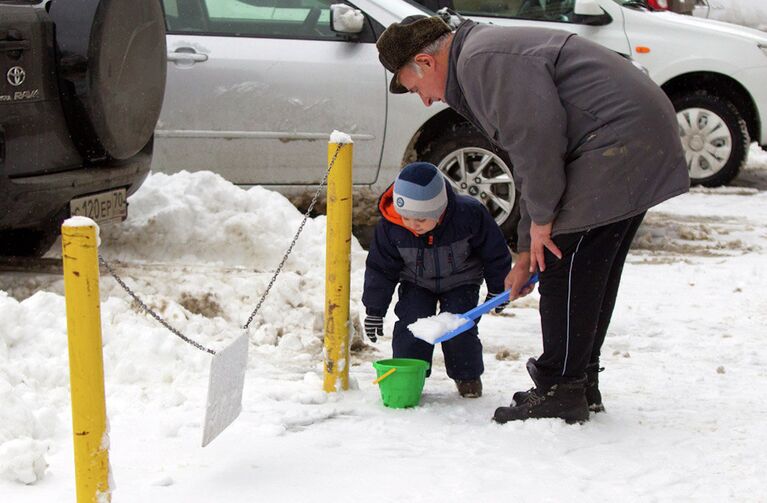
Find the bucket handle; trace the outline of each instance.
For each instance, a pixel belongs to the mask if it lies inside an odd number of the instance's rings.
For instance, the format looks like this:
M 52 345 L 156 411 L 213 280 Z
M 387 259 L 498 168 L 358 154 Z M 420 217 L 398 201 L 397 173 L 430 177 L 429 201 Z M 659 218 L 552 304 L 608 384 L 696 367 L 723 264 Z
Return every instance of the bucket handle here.
M 384 380 L 386 378 L 393 374 L 397 369 L 396 367 L 392 368 L 380 376 L 371 383 L 373 384 L 377 384 Z

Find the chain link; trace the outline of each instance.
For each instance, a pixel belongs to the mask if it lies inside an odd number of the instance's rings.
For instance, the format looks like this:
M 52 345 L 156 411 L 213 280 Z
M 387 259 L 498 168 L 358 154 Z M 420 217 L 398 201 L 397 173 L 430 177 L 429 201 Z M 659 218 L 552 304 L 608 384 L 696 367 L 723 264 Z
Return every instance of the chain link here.
M 186 342 L 192 345 L 198 349 L 202 350 L 214 355 L 216 354 L 216 352 L 185 336 L 178 330 L 172 326 L 153 310 L 143 302 L 111 267 L 103 257 L 99 256 L 99 261 L 113 277 L 117 282 L 133 299 L 145 312 L 157 320 L 161 324 L 174 334 Z
M 313 197 L 300 225 L 289 246 L 267 287 L 247 321 L 241 329 L 247 330 L 265 300 L 294 247 L 327 181 L 330 171 L 333 167 L 339 153 L 344 144 L 338 144 L 337 148 L 331 160 L 320 184 Z M 112 268 L 103 257 L 99 256 L 99 261 L 116 281 L 146 313 L 153 317 L 162 325 L 175 335 L 196 348 L 209 353 L 215 355 L 215 351 L 185 336 L 142 301 Z

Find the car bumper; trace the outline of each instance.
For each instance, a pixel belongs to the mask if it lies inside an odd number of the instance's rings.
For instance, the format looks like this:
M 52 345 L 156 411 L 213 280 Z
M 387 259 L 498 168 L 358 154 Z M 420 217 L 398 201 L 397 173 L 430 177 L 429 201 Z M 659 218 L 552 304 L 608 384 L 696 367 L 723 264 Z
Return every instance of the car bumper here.
M 108 164 L 49 174 L 17 178 L 0 177 L 0 229 L 33 228 L 50 225 L 53 219 L 63 219 L 69 217 L 69 202 L 74 198 L 118 188 L 126 187 L 129 195 L 135 192 L 148 175 L 151 163 L 151 147 L 128 160 Z

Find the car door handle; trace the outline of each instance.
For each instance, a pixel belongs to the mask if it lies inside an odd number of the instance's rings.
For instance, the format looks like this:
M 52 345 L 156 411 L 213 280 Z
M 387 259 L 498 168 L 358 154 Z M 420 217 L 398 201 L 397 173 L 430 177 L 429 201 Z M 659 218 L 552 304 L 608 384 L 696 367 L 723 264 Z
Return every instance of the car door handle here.
M 167 58 L 169 61 L 190 63 L 203 62 L 208 60 L 208 55 L 200 53 L 197 53 L 194 49 L 190 48 L 180 48 L 175 51 L 168 53 Z

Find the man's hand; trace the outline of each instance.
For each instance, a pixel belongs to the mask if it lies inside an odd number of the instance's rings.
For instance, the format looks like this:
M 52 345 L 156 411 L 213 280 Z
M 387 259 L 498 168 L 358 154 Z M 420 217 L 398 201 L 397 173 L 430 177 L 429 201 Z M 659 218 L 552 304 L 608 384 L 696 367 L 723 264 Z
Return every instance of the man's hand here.
M 532 275 L 536 270 L 545 271 L 545 264 L 544 249 L 546 248 L 560 260 L 562 257 L 562 253 L 551 238 L 551 233 L 553 221 L 547 224 L 539 225 L 533 222 L 530 228 L 531 245 L 529 271 Z
M 510 301 L 510 299 L 498 305 L 494 308 L 494 313 L 499 314 L 509 305 Z M 486 302 L 500 294 L 488 292 L 484 302 Z
M 369 315 L 365 317 L 364 324 L 364 328 L 367 338 L 372 342 L 376 342 L 379 337 L 383 337 L 383 317 Z
M 514 266 L 505 279 L 505 289 L 511 290 L 510 295 L 510 301 L 527 295 L 534 290 L 534 284 L 522 289 L 522 286 L 525 285 L 532 275 L 530 271 L 531 256 L 529 251 L 520 253 Z

